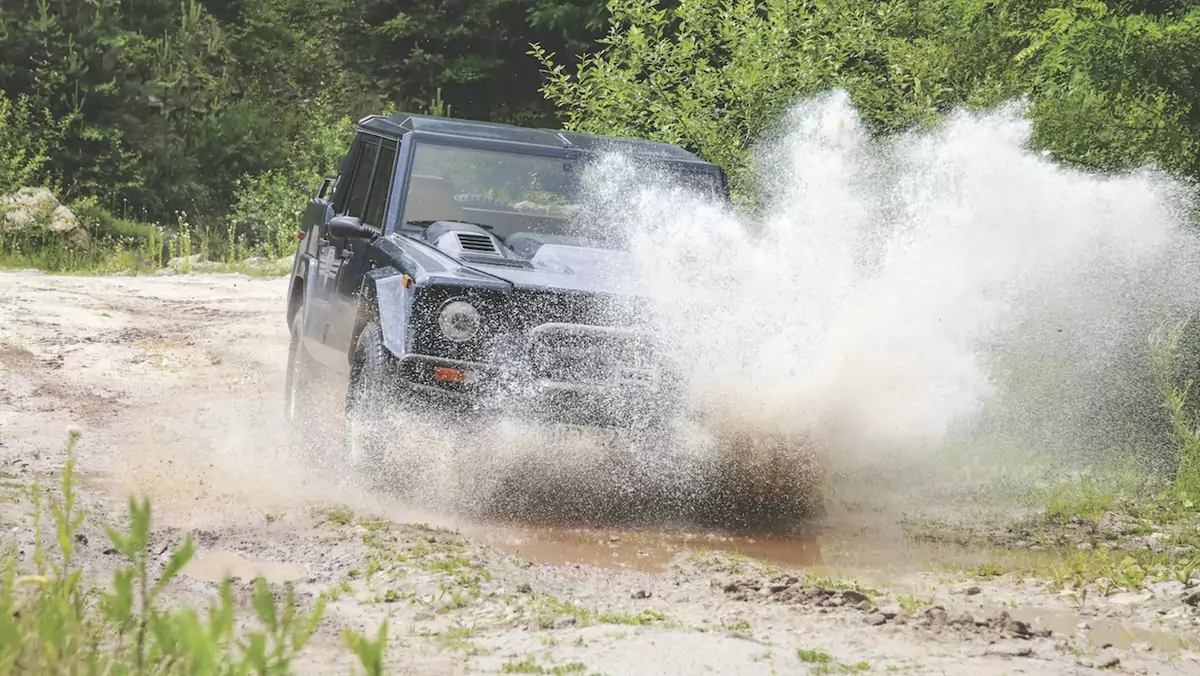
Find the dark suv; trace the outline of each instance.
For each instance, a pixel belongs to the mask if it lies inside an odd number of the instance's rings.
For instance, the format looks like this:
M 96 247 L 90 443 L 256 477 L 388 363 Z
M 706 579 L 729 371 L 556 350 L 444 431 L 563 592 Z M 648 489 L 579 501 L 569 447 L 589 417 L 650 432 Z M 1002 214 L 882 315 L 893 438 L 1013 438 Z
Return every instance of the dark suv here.
M 288 418 L 301 423 L 310 417 L 314 381 L 331 378 L 346 385 L 346 417 L 377 415 L 389 406 L 427 407 L 437 411 L 497 411 L 582 425 L 652 425 L 678 408 L 680 380 L 657 341 L 651 306 L 635 286 L 618 214 L 588 204 L 584 174 L 608 153 L 718 199 L 728 199 L 723 171 L 674 145 L 451 119 L 401 114 L 363 118 L 337 177 L 326 179 L 307 207 L 291 277 L 287 314 L 291 332 L 286 396 Z M 352 462 L 377 461 L 388 433 L 349 423 L 347 431 Z

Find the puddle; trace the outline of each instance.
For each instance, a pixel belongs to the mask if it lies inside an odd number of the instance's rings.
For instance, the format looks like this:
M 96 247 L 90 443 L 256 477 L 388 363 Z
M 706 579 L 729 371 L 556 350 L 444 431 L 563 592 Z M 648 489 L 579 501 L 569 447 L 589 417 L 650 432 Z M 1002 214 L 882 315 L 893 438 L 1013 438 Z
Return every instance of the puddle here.
M 551 565 L 568 565 L 579 564 L 657 572 L 664 570 L 681 555 L 698 550 L 716 550 L 743 555 L 788 567 L 805 567 L 819 564 L 822 560 L 820 547 L 816 537 L 754 537 L 728 536 L 710 533 L 693 533 L 610 531 L 594 529 L 512 528 L 492 529 L 465 533 L 491 546 L 536 563 Z
M 282 583 L 297 580 L 308 576 L 304 566 L 249 558 L 227 551 L 216 550 L 199 553 L 181 573 L 187 576 L 204 581 L 218 583 L 228 576 L 250 580 L 260 576 L 272 583 Z
M 1015 619 L 1041 627 L 1048 628 L 1058 634 L 1071 635 L 1078 633 L 1097 646 L 1111 645 L 1117 649 L 1127 650 L 1137 643 L 1149 644 L 1155 651 L 1170 652 L 1200 648 L 1200 641 L 1192 640 L 1176 634 L 1127 626 L 1117 621 L 1100 618 L 1086 618 L 1069 611 L 1058 611 L 1042 608 L 1007 608 L 1007 612 Z M 1086 621 L 1090 628 L 1079 633 L 1077 628 L 1080 623 Z

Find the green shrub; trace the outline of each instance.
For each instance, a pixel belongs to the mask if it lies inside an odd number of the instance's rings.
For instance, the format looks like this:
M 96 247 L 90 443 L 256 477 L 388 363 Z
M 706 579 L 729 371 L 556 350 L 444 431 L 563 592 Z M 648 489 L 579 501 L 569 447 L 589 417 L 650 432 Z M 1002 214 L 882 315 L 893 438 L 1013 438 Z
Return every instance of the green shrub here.
M 62 475 L 60 496 L 48 502 L 53 519 L 54 543 L 49 547 L 42 541 L 43 491 L 36 483 L 32 489 L 36 538 L 33 572 L 21 574 L 15 554 L 9 553 L 0 594 L 0 673 L 53 674 L 288 674 L 317 628 L 325 610 L 322 598 L 310 612 L 298 609 L 290 585 L 281 601 L 262 577 L 255 580 L 249 597 L 259 627 L 239 635 L 236 600 L 231 582 L 227 578 L 205 612 L 189 606 L 170 608 L 161 602 L 164 592 L 190 561 L 196 549 L 191 537 L 171 552 L 160 575 L 152 575 L 150 562 L 151 510 L 148 500 L 129 499 L 129 522 L 125 530 L 106 527 L 108 537 L 125 562 L 114 572 L 111 590 L 91 593 L 81 568 L 75 564 L 75 536 L 85 519 L 77 504 L 74 448 L 80 436 L 73 432 L 67 446 L 67 463 Z M 381 673 L 386 634 L 386 623 L 374 641 L 350 632 L 346 642 L 370 673 Z

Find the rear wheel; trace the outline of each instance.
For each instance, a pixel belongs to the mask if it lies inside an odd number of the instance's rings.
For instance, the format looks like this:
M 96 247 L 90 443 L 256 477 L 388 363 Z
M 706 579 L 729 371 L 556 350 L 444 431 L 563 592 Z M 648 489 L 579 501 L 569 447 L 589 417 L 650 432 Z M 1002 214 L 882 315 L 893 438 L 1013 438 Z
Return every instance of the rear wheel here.
M 303 324 L 301 312 L 297 312 L 292 322 L 288 356 L 285 389 L 285 416 L 289 424 L 297 431 L 304 431 L 315 412 L 313 405 L 313 371 L 311 361 L 303 345 Z

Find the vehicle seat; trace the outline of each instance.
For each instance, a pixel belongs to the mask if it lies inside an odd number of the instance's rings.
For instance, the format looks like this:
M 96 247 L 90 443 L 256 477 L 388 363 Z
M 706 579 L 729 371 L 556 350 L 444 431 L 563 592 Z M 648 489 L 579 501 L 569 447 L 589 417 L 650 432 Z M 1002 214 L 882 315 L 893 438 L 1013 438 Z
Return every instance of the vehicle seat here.
M 461 220 L 465 213 L 459 203 L 454 200 L 454 186 L 449 180 L 438 176 L 413 174 L 410 178 L 409 188 L 403 218 L 404 222 L 416 221 Z

